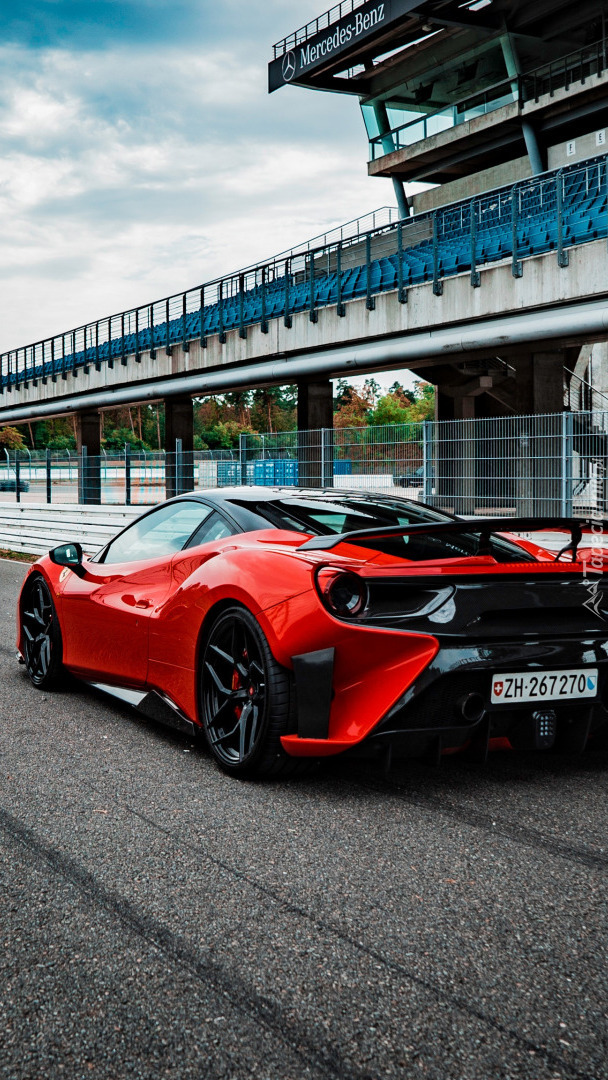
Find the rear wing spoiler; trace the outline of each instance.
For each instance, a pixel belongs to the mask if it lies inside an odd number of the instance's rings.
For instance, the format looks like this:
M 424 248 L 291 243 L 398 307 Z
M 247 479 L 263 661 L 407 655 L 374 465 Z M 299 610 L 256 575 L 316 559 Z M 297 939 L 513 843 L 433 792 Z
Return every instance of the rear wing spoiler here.
M 338 534 L 316 536 L 300 545 L 299 551 L 322 551 L 334 549 L 338 544 L 412 535 L 479 535 L 478 555 L 491 554 L 491 537 L 497 533 L 530 532 L 555 529 L 570 531 L 570 542 L 556 554 L 556 561 L 568 551 L 572 551 L 572 561 L 576 560 L 577 551 L 582 539 L 583 531 L 608 532 L 608 519 L 600 519 L 555 517 L 537 517 L 503 518 L 493 517 L 484 519 L 474 519 L 357 530 Z

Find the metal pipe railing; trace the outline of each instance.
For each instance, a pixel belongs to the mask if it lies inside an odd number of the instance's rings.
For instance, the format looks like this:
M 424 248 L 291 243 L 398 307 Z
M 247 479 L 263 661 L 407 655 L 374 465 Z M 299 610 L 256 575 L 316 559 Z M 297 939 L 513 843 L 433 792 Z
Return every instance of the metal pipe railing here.
M 499 81 L 442 109 L 421 115 L 370 139 L 371 160 L 374 161 L 386 155 L 386 140 L 391 142 L 390 152 L 423 140 L 438 131 L 430 130 L 442 117 L 447 120 L 446 129 L 457 126 L 467 119 L 467 113 L 481 109 L 485 112 L 491 112 L 507 104 L 509 97 L 521 107 L 531 100 L 537 101 L 547 92 L 551 97 L 557 89 L 568 89 L 574 81 L 584 83 L 586 78 L 593 74 L 601 75 L 606 67 L 606 42 L 602 40 L 528 72 Z M 407 138 L 407 133 L 412 133 L 412 138 Z M 420 126 L 420 133 L 414 130 Z

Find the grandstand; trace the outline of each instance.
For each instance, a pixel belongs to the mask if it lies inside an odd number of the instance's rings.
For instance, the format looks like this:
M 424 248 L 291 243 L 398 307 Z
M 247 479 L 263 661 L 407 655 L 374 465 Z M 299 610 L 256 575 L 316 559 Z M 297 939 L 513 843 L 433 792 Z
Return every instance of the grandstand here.
M 314 321 L 318 308 L 333 306 L 343 315 L 348 301 L 365 297 L 369 306 L 379 293 L 397 290 L 401 301 L 406 303 L 408 287 L 430 282 L 439 295 L 446 277 L 469 273 L 472 287 L 479 285 L 479 267 L 509 259 L 514 277 L 522 273 L 522 260 L 555 249 L 560 265 L 566 265 L 570 248 L 608 235 L 608 160 L 596 158 L 414 216 L 405 222 L 389 209 L 376 213 L 372 229 L 341 230 L 338 238 L 325 235 L 318 247 L 311 243 L 263 263 L 170 298 L 121 313 L 2 355 L 1 391 L 10 392 L 31 382 L 53 380 L 84 369 L 123 362 L 126 357 L 180 345 L 187 349 L 190 342 L 216 335 L 225 340 L 226 332 L 237 329 L 245 336 L 247 327 L 256 324 L 267 329 L 269 320 L 281 318 L 288 324 L 295 313 L 308 311 Z M 389 219 L 378 226 L 376 218 Z
M 440 184 L 503 165 L 506 181 L 519 179 L 525 165 L 518 158 L 526 153 L 532 173 L 540 173 L 553 164 L 547 148 L 598 128 L 606 115 L 605 77 L 606 73 L 605 12 L 601 0 L 549 0 L 455 0 L 345 0 L 275 44 L 269 68 L 269 91 L 288 84 L 358 96 L 369 140 L 369 173 L 394 177 L 398 193 L 402 180 L 423 180 Z

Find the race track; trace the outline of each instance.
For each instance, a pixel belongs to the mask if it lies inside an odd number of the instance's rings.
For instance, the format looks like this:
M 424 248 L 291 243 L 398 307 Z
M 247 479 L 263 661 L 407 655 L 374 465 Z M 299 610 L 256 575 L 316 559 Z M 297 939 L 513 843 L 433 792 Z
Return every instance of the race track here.
M 221 775 L 203 749 L 82 687 L 51 695 L 34 689 L 15 660 L 14 608 L 24 566 L 0 561 L 0 1076 L 5 1080 L 165 1078 L 180 1080 L 306 1080 L 420 1078 L 436 1080 L 601 1080 L 608 1077 L 608 984 L 606 927 L 608 882 L 608 754 L 574 760 L 496 754 L 485 768 L 451 757 L 437 770 L 413 763 L 384 777 L 379 767 L 337 760 L 305 780 L 267 785 L 237 782 Z

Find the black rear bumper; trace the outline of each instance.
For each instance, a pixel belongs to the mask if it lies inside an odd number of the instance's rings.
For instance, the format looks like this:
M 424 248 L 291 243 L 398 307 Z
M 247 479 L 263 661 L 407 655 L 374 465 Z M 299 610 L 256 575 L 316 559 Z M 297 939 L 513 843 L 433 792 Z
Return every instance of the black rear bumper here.
M 387 713 L 367 739 L 373 744 L 390 743 L 408 754 L 434 756 L 443 750 L 460 747 L 469 742 L 476 746 L 480 756 L 484 757 L 491 738 L 507 737 L 515 747 L 534 748 L 540 709 L 554 712 L 556 730 L 555 749 L 570 753 L 581 752 L 587 743 L 608 721 L 608 637 L 581 640 L 535 640 L 448 644 L 443 645 L 430 665 Z M 500 672 L 558 670 L 587 667 L 599 668 L 598 698 L 591 699 L 498 705 L 491 703 L 491 678 Z

